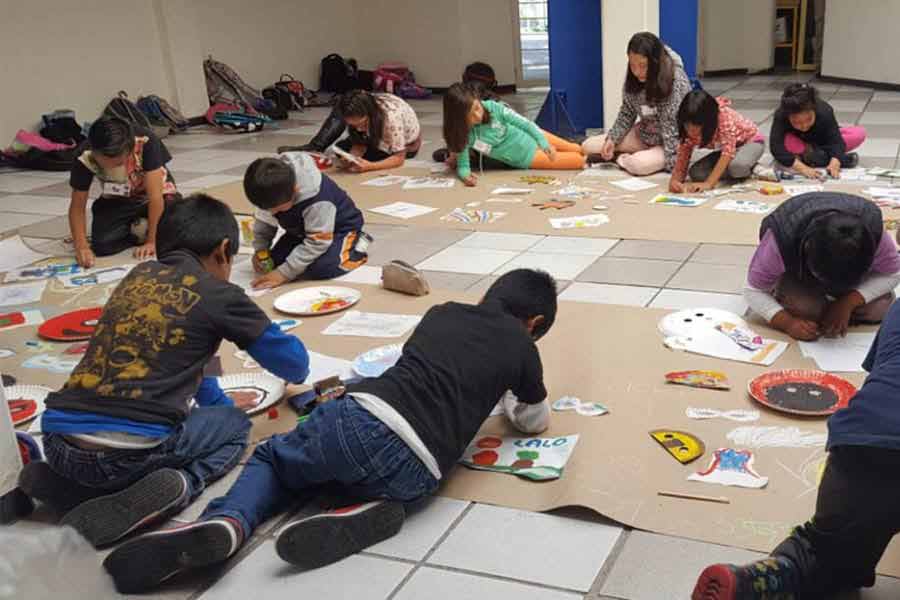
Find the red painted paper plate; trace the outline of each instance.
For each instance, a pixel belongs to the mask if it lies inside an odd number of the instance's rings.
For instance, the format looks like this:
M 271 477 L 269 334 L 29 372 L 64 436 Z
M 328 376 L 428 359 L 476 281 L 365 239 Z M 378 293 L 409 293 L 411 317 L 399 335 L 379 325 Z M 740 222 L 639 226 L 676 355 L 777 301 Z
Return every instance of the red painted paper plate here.
M 93 335 L 102 312 L 101 306 L 96 308 L 84 309 L 62 314 L 46 321 L 38 328 L 38 335 L 43 338 L 54 341 L 71 342 L 87 340 Z
M 776 411 L 805 416 L 827 416 L 848 405 L 850 400 L 857 391 L 854 385 L 841 377 L 825 372 L 813 370 L 789 369 L 764 373 L 748 383 L 748 392 L 754 400 Z

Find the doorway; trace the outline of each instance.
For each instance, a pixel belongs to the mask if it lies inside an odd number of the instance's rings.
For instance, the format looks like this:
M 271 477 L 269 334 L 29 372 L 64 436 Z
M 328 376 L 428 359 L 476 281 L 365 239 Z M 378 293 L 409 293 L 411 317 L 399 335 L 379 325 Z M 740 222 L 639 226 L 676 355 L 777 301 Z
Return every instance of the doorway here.
M 542 87 L 548 85 L 550 68 L 548 26 L 548 0 L 512 0 L 514 7 L 514 22 L 517 60 L 516 75 L 516 85 L 520 88 Z

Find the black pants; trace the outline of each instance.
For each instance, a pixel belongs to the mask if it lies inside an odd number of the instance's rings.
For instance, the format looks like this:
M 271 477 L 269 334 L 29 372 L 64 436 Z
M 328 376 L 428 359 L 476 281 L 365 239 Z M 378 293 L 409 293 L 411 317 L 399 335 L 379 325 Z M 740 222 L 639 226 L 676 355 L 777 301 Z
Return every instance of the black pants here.
M 370 143 L 368 139 L 352 128 L 349 128 L 349 136 L 343 140 L 339 141 L 336 146 L 349 153 L 353 145 L 366 145 L 366 151 L 362 158 L 367 161 L 372 162 L 376 162 L 387 159 L 392 155 L 382 151 L 374 145 Z M 406 159 L 411 159 L 417 156 L 419 148 L 418 147 L 414 150 L 406 152 Z
M 875 585 L 875 568 L 892 538 L 900 529 L 900 451 L 871 447 L 846 446 L 835 448 L 831 451 L 818 492 L 815 516 L 805 524 L 796 528 L 771 554 L 789 558 L 798 569 L 794 587 L 801 599 L 823 598 L 829 593 Z
M 138 240 L 131 230 L 132 224 L 141 219 L 148 217 L 148 202 L 146 198 L 135 198 L 119 196 L 101 196 L 95 200 L 92 206 L 91 249 L 98 256 L 105 256 L 118 253 L 126 249 L 137 245 Z M 164 197 L 166 206 L 181 198 L 180 194 L 171 194 Z
M 820 168 L 827 167 L 832 158 L 822 149 L 814 145 L 810 145 L 800 158 L 807 166 Z M 852 159 L 846 154 L 837 157 L 842 167 L 849 167 L 852 163 Z

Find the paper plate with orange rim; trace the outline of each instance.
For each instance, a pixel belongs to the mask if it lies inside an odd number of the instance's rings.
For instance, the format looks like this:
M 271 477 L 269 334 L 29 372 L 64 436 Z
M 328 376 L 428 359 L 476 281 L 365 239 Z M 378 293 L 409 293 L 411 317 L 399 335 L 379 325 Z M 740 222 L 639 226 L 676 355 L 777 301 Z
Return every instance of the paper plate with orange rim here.
M 361 292 L 352 288 L 331 286 L 317 286 L 295 290 L 279 296 L 274 302 L 274 309 L 287 314 L 302 316 L 312 316 L 328 314 L 344 310 L 356 304 L 361 298 Z
M 748 392 L 755 401 L 774 410 L 791 414 L 807 416 L 827 416 L 848 405 L 850 400 L 857 391 L 854 385 L 841 377 L 826 372 L 814 370 L 787 369 L 765 373 L 748 382 Z

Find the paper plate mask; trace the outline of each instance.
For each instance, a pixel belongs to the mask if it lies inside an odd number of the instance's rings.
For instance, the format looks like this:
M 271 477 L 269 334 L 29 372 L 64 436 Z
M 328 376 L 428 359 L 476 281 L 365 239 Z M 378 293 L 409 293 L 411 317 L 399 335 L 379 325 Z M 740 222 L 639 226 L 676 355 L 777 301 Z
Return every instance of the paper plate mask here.
M 690 370 L 686 371 L 679 371 L 667 373 L 665 376 L 666 381 L 670 383 L 702 388 L 724 390 L 730 389 L 730 384 L 727 376 L 723 373 L 718 371 L 698 370 Z
M 73 342 L 87 340 L 92 336 L 97 326 L 102 313 L 102 307 L 97 307 L 65 313 L 44 322 L 38 329 L 38 335 L 43 338 L 54 341 Z
M 821 371 L 789 369 L 764 373 L 748 383 L 748 391 L 751 397 L 761 404 L 781 412 L 810 416 L 827 416 L 848 405 L 856 390 L 854 385 L 841 377 Z
M 698 308 L 696 309 L 687 309 L 668 314 L 661 319 L 658 324 L 659 331 L 666 337 L 676 336 L 681 337 L 688 337 L 700 330 L 706 331 L 713 330 L 718 323 L 729 322 L 744 327 L 748 327 L 746 322 L 736 314 L 718 308 Z

